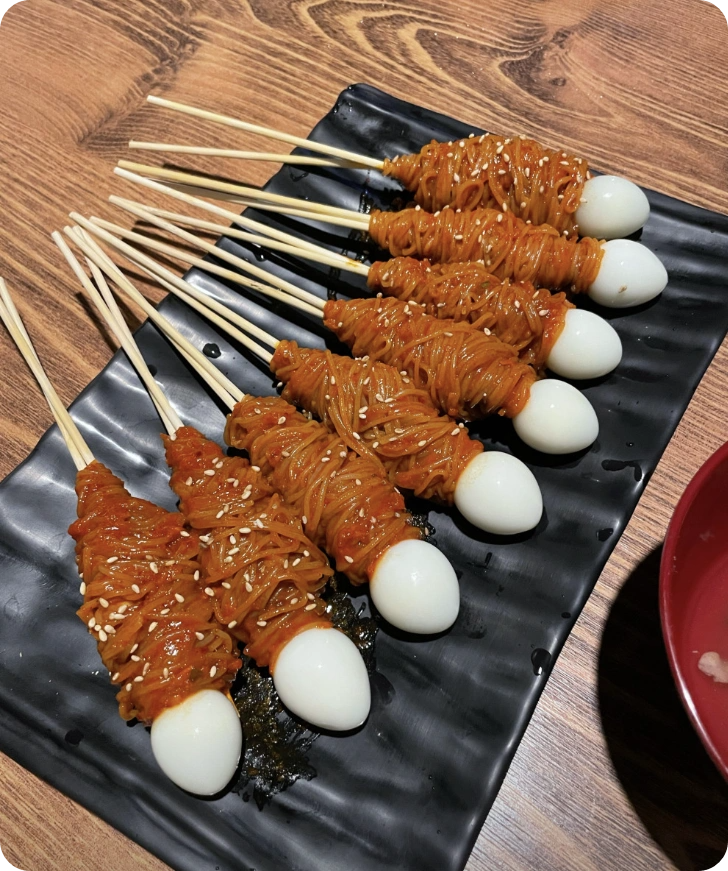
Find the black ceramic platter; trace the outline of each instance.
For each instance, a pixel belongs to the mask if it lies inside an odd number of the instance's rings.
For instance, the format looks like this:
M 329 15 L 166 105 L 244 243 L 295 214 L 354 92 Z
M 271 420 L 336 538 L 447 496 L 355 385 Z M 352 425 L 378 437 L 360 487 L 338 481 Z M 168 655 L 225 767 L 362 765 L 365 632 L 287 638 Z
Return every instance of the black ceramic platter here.
M 545 515 L 536 531 L 512 541 L 484 535 L 451 512 L 411 502 L 414 511 L 428 511 L 435 541 L 459 572 L 462 595 L 462 613 L 451 631 L 436 639 L 403 638 L 383 625 L 378 636 L 372 713 L 365 727 L 353 735 L 319 737 L 308 756 L 318 776 L 279 795 L 261 809 L 233 793 L 208 801 L 183 794 L 157 772 L 144 728 L 123 724 L 94 644 L 75 615 L 80 599 L 68 524 L 75 518 L 74 469 L 56 428 L 47 432 L 32 455 L 0 485 L 0 749 L 180 871 L 381 871 L 446 871 L 463 867 L 558 654 L 728 326 L 725 262 L 728 258 L 728 219 L 650 192 L 652 212 L 641 239 L 663 259 L 671 278 L 662 297 L 638 309 L 599 312 L 611 320 L 624 344 L 624 361 L 610 377 L 581 386 L 597 410 L 602 430 L 594 448 L 578 456 L 551 459 L 523 449 L 505 422 L 477 424 L 471 431 L 490 448 L 512 451 L 531 466 L 544 493 Z M 173 509 L 155 410 L 124 356 L 118 354 L 73 405 L 73 413 L 97 458 L 122 477 L 132 492 Z M 463 124 L 396 99 L 365 85 L 348 88 L 312 133 L 313 139 L 378 157 L 416 150 L 432 138 L 449 140 L 473 132 Z M 402 191 L 376 173 L 285 168 L 269 184 L 273 191 L 354 208 L 390 204 Z M 146 324 L 138 333 L 139 344 L 184 421 L 220 440 L 224 413 L 155 329 Z M 215 363 L 246 391 L 268 395 L 276 390 L 265 368 L 177 301 L 168 300 L 160 307 L 201 349 L 212 342 L 221 352 Z M 319 347 L 330 341 L 320 324 L 260 297 L 249 299 L 197 269 L 190 279 L 276 335 Z M 269 257 L 222 239 L 222 245 L 324 297 L 332 289 L 345 296 L 359 293 L 363 285 L 325 269 Z M 361 240 L 323 226 L 263 217 L 341 251 L 377 258 Z

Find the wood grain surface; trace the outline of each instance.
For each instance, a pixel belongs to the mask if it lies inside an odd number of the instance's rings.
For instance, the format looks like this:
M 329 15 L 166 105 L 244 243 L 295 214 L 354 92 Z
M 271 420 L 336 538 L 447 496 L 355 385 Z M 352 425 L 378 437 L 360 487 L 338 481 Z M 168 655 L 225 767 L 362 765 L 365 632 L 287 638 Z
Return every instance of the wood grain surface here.
M 582 1 L 522 0 L 496 4 L 472 0 L 350 0 L 63 0 L 25 0 L 7 12 L 0 29 L 0 153 L 2 157 L 0 264 L 64 400 L 70 402 L 107 362 L 112 350 L 91 320 L 47 234 L 65 223 L 68 210 L 111 216 L 106 196 L 125 188 L 110 172 L 131 138 L 199 142 L 198 122 L 144 105 L 147 93 L 161 94 L 305 135 L 347 84 L 363 80 L 401 97 L 492 130 L 522 132 L 587 155 L 593 165 L 701 206 L 727 213 L 728 27 L 717 7 L 699 0 Z M 468 871 L 582 871 L 701 869 L 715 865 L 728 843 L 728 790 L 693 735 L 673 688 L 660 636 L 656 588 L 661 543 L 673 508 L 692 474 L 728 436 L 728 345 L 723 343 L 558 662 L 468 864 Z M 162 863 L 8 759 L 0 756 L 0 845 L 9 862 L 27 871 L 96 871 L 101 863 L 118 871 L 162 871 Z M 9 341 L 0 335 L 0 478 L 21 462 L 50 423 L 49 413 Z M 214 127 L 203 144 L 258 149 L 265 143 L 251 136 Z M 260 184 L 278 167 L 252 164 L 244 169 L 247 179 Z M 192 157 L 186 164 L 213 171 L 215 163 Z

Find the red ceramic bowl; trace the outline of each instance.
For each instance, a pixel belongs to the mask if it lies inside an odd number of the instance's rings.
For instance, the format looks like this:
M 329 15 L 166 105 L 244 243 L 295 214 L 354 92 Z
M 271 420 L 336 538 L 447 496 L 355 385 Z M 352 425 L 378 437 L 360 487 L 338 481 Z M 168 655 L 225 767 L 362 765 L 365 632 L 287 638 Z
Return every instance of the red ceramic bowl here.
M 728 684 L 718 683 L 698 669 L 698 661 L 703 653 L 714 651 L 728 661 L 728 442 L 702 466 L 690 483 L 678 504 L 670 524 L 664 546 L 660 572 L 660 608 L 663 633 L 672 671 L 685 707 L 708 752 L 724 776 L 728 779 Z

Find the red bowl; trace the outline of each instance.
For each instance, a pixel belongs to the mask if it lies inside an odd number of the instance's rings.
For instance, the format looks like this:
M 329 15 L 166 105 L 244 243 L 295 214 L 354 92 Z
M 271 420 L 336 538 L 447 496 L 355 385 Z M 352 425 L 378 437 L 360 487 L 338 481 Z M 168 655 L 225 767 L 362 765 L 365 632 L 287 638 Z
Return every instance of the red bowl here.
M 660 608 L 663 634 L 672 671 L 686 710 L 706 749 L 724 776 L 728 780 L 728 684 L 718 683 L 698 669 L 698 662 L 703 652 L 716 651 L 724 660 L 728 660 L 728 443 L 726 443 L 699 470 L 680 499 L 667 532 L 660 569 Z

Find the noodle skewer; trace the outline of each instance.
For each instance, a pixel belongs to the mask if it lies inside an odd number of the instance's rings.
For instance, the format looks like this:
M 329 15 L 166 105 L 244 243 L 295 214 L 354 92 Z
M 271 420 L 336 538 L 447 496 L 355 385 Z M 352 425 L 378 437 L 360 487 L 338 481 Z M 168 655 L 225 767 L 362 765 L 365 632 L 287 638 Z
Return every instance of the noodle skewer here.
M 380 262 L 356 271 L 368 273 L 367 282 L 372 291 L 422 305 L 427 314 L 438 318 L 466 322 L 514 347 L 522 360 L 540 370 L 544 368 L 569 379 L 594 379 L 610 373 L 621 360 L 622 348 L 619 336 L 610 324 L 594 313 L 575 308 L 562 293 L 552 294 L 545 290 L 536 290 L 529 282 L 502 282 L 489 273 L 478 263 L 430 264 L 426 261 L 404 257 Z M 218 232 L 262 247 L 280 251 L 339 269 L 349 269 L 349 259 L 344 257 L 337 261 L 334 255 L 322 248 L 321 254 L 218 225 L 110 196 L 110 202 L 128 211 L 140 208 L 181 225 Z
M 147 387 L 154 385 L 158 409 L 164 418 L 179 422 L 168 427 L 164 439 L 167 459 L 173 471 L 170 482 L 189 525 L 201 536 L 201 583 L 214 604 L 215 618 L 231 635 L 245 645 L 245 654 L 253 658 L 258 666 L 269 668 L 282 703 L 316 727 L 341 731 L 359 727 L 367 718 L 370 706 L 370 691 L 367 671 L 353 642 L 332 626 L 319 593 L 332 574 L 325 556 L 303 533 L 300 520 L 244 458 L 225 456 L 219 447 L 193 428 L 184 426 L 151 375 L 94 260 L 88 262 L 103 298 L 90 283 L 82 282 L 104 320 L 130 356 L 132 363 Z M 85 239 L 100 263 L 107 265 L 102 251 Z M 80 245 L 84 237 L 66 231 Z M 118 277 L 112 263 L 109 273 Z
M 150 103 L 304 148 L 310 151 L 333 155 L 338 159 L 322 164 L 354 168 L 373 168 L 401 182 L 423 209 L 433 212 L 450 205 L 457 209 L 487 208 L 506 209 L 532 224 L 549 223 L 559 231 L 611 239 L 630 235 L 644 225 L 649 215 L 649 202 L 639 187 L 623 178 L 611 175 L 592 178 L 585 161 L 559 149 L 550 149 L 524 136 L 506 137 L 495 134 L 475 135 L 449 142 L 432 141 L 416 153 L 378 160 L 228 117 L 150 96 Z M 175 153 L 202 154 L 249 160 L 252 153 L 130 141 L 129 148 Z M 295 164 L 322 165 L 320 158 L 262 153 L 258 159 Z
M 4 283 L 0 281 L 0 316 L 43 390 L 77 468 L 78 519 L 68 531 L 74 536 L 84 603 L 77 613 L 96 640 L 99 652 L 113 683 L 121 687 L 117 695 L 120 715 L 128 721 L 136 717 L 151 726 L 151 746 L 156 761 L 167 776 L 181 788 L 203 795 L 213 795 L 225 787 L 235 773 L 242 748 L 242 734 L 238 714 L 229 697 L 229 686 L 240 665 L 231 637 L 214 623 L 210 604 L 193 573 L 199 571 L 199 538 L 184 529 L 183 518 L 127 493 L 121 481 L 95 459 L 46 376 Z
M 587 294 L 599 304 L 619 308 L 642 304 L 659 295 L 667 284 L 667 274 L 661 261 L 645 246 L 630 240 L 618 239 L 602 242 L 590 237 L 570 239 L 547 224 L 527 224 L 511 213 L 492 209 L 477 209 L 467 212 L 446 207 L 433 214 L 418 207 L 393 213 L 374 210 L 367 215 L 334 207 L 302 200 L 270 194 L 253 188 L 225 183 L 194 175 L 121 161 L 119 167 L 152 177 L 239 195 L 247 201 L 260 200 L 268 210 L 348 227 L 368 233 L 374 242 L 396 256 L 414 256 L 436 262 L 478 261 L 498 278 L 532 282 L 536 285 Z
M 116 173 L 126 179 L 218 215 L 258 233 L 273 233 L 273 239 L 160 209 L 112 196 L 108 201 L 122 208 L 140 207 L 157 216 L 181 225 L 209 231 L 263 247 L 366 276 L 369 288 L 403 300 L 421 303 L 428 314 L 443 319 L 464 320 L 514 346 L 523 360 L 539 369 L 545 367 L 569 379 L 591 379 L 603 376 L 614 369 L 621 359 L 621 342 L 615 330 L 602 318 L 591 312 L 576 309 L 563 294 L 552 294 L 545 290 L 536 290 L 530 282 L 501 282 L 479 263 L 434 264 L 408 257 L 376 262 L 369 266 L 246 218 L 153 181 L 117 168 Z
M 295 342 L 278 341 L 270 335 L 263 341 L 276 352 L 272 356 L 246 335 L 254 326 L 229 309 L 220 317 L 186 293 L 190 285 L 142 254 L 136 256 L 128 246 L 122 252 L 168 290 L 177 295 L 271 366 L 272 374 L 286 384 L 282 398 L 313 413 L 342 438 L 349 450 L 375 457 L 385 466 L 392 483 L 419 496 L 454 505 L 478 528 L 504 536 L 532 530 L 542 516 L 542 501 L 538 485 L 530 470 L 516 458 L 500 452 L 483 453 L 481 443 L 470 439 L 466 430 L 438 412 L 427 393 L 414 387 L 406 376 L 386 364 L 337 356 L 325 351 L 297 347 Z
M 415 304 L 405 304 L 393 299 L 378 299 L 325 302 L 297 288 L 297 296 L 307 302 L 291 299 L 291 304 L 316 306 L 325 325 L 352 347 L 358 336 L 354 354 L 389 363 L 412 378 L 416 386 L 428 391 L 432 399 L 445 414 L 467 420 L 497 412 L 513 418 L 517 433 L 530 446 L 548 453 L 571 453 L 589 446 L 598 435 L 598 423 L 593 408 L 582 394 L 569 384 L 553 380 L 536 382 L 535 369 L 520 361 L 514 349 L 495 338 L 473 329 L 469 324 L 438 320 L 427 315 Z M 133 211 L 151 223 L 201 247 L 250 272 L 247 261 L 212 246 L 142 209 Z M 173 246 L 151 242 L 146 237 L 94 218 L 91 225 L 113 245 L 119 244 L 104 228 L 148 247 L 179 257 Z M 365 339 L 357 329 L 357 318 L 366 326 Z M 250 284 L 243 276 L 232 274 L 239 285 Z M 195 265 L 206 271 L 211 264 L 198 259 Z M 255 290 L 267 294 L 266 287 L 256 282 Z M 269 274 L 268 281 L 283 286 L 279 279 Z M 186 255 L 179 258 L 190 262 Z
M 346 574 L 355 586 L 369 581 L 372 600 L 382 615 L 397 628 L 417 634 L 431 634 L 449 629 L 456 617 L 460 606 L 457 579 L 449 561 L 432 545 L 422 540 L 422 533 L 412 522 L 401 495 L 391 486 L 380 464 L 348 451 L 343 441 L 278 397 L 259 398 L 245 395 L 216 369 L 213 377 L 221 381 L 233 398 L 226 433 L 227 444 L 247 451 L 254 465 L 260 468 L 270 483 L 301 515 L 305 532 L 336 560 L 336 568 Z M 190 346 L 126 279 L 121 287 L 174 342 L 197 370 L 201 370 L 197 358 L 187 353 Z M 92 234 L 108 242 L 114 238 L 75 212 L 71 217 Z

